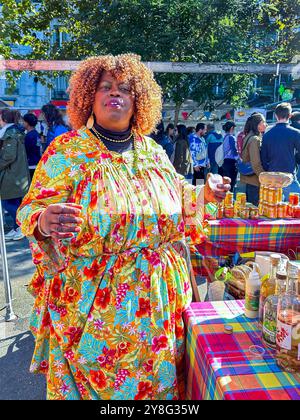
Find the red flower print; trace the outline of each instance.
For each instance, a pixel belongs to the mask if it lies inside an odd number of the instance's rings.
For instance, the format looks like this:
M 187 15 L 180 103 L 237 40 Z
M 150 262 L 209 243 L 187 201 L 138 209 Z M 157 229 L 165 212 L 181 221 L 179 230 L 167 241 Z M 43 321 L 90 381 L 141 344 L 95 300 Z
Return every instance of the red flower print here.
M 161 337 L 154 337 L 152 341 L 152 351 L 156 352 L 154 353 L 158 353 L 162 350 L 167 349 L 168 345 L 168 340 L 166 336 L 164 335 L 159 336 Z
M 106 388 L 107 384 L 107 380 L 106 376 L 101 370 L 99 371 L 91 370 L 90 373 L 91 381 L 92 385 L 94 385 L 96 389 L 102 389 Z
M 143 364 L 143 368 L 144 368 L 146 372 L 151 372 L 153 368 L 153 360 L 151 359 L 149 360 L 144 363 Z
M 106 287 L 107 288 L 100 289 L 97 291 L 96 296 L 94 302 L 94 307 L 97 309 L 101 308 L 102 309 L 106 309 L 110 302 L 111 297 L 111 293 L 109 289 Z
M 58 195 L 59 193 L 53 188 L 45 189 L 47 188 L 41 188 L 40 195 L 39 193 L 36 197 L 36 199 L 42 199 L 52 197 Z
M 61 290 L 62 280 L 58 277 L 54 277 L 51 287 L 51 291 L 50 294 L 55 298 L 59 298 L 61 294 Z
M 90 207 L 93 209 L 95 209 L 96 206 L 98 201 L 98 196 L 97 192 L 93 191 L 92 193 L 91 191 Z
M 143 271 L 140 276 L 140 279 L 144 284 L 147 289 L 151 288 L 150 287 L 150 280 L 149 276 L 147 276 Z
M 102 159 L 111 159 L 112 157 L 112 155 L 108 153 L 101 153 L 101 155 L 100 155 Z
M 161 261 L 160 260 L 159 254 L 156 252 L 152 252 L 152 254 L 150 256 L 149 261 L 152 266 L 155 267 L 159 266 Z
M 51 155 L 55 155 L 56 154 L 56 150 L 52 147 L 53 148 L 49 147 L 48 146 L 47 152 L 42 155 L 41 160 L 44 164 L 45 164 Z
M 46 312 L 43 317 L 42 321 L 42 325 L 43 327 L 47 327 L 51 325 L 51 320 L 49 312 Z
M 98 274 L 100 269 L 100 265 L 98 264 L 97 260 L 94 260 L 91 267 L 90 268 L 86 267 L 84 269 L 84 274 L 88 279 L 92 279 L 96 277 Z
M 119 356 L 122 355 L 124 355 L 128 353 L 129 351 L 130 346 L 131 348 L 131 344 L 128 342 L 122 342 L 117 345 L 117 351 Z
M 106 368 L 108 364 L 108 367 L 112 367 L 113 366 L 115 362 L 116 350 L 112 350 L 107 349 L 104 345 L 103 350 L 103 355 L 97 357 L 97 360 L 102 368 Z
M 41 275 L 37 275 L 37 276 L 33 278 L 32 285 L 33 288 L 36 289 L 40 289 L 41 287 L 44 283 L 44 277 L 40 276 Z
M 48 369 L 49 365 L 47 360 L 43 360 L 40 364 L 40 367 L 41 371 L 46 372 Z
M 72 326 L 68 328 L 68 329 L 64 334 L 65 336 L 69 336 L 69 340 L 68 345 L 71 346 L 79 343 L 82 333 L 82 328 L 78 327 L 72 327 Z
M 64 294 L 64 300 L 69 303 L 72 303 L 78 300 L 79 296 L 79 295 L 78 291 L 71 287 L 67 287 Z
M 137 236 L 139 239 L 143 238 L 147 236 L 147 230 L 144 225 L 137 231 Z
M 151 398 L 152 394 L 152 383 L 148 381 L 144 381 L 146 382 L 140 382 L 138 385 L 138 393 L 135 395 L 134 400 L 141 400 L 147 397 L 150 398 Z
M 139 317 L 150 315 L 151 311 L 150 304 L 150 300 L 149 298 L 143 299 L 145 298 L 140 298 L 139 301 L 139 308 L 136 312 L 136 316 Z
M 81 371 L 77 368 L 74 377 L 75 375 L 75 378 L 79 381 L 77 382 L 86 383 L 89 381 L 87 379 Z
M 177 326 L 176 324 L 175 328 L 175 332 L 176 338 L 182 338 L 184 335 L 184 328 L 181 326 Z
M 86 153 L 86 157 L 88 158 L 92 158 L 91 159 L 96 157 L 100 154 L 99 153 L 98 151 L 93 151 L 95 152 L 90 152 Z

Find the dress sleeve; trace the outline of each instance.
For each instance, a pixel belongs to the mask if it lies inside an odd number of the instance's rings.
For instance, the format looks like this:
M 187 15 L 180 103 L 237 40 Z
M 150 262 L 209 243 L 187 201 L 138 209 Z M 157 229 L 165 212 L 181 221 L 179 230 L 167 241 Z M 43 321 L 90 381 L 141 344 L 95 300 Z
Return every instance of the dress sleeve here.
M 43 265 L 46 271 L 52 269 L 57 272 L 62 270 L 65 266 L 66 261 L 65 254 L 65 247 L 62 242 L 49 238 L 43 241 L 39 241 L 35 238 L 34 233 L 40 213 L 51 204 L 66 202 L 71 202 L 73 187 L 70 176 L 66 175 L 65 171 L 69 165 L 66 158 L 63 153 L 58 151 L 55 146 L 51 144 L 42 157 L 35 171 L 33 179 L 29 190 L 22 202 L 17 214 L 17 222 L 21 227 L 22 233 L 29 238 L 34 263 Z

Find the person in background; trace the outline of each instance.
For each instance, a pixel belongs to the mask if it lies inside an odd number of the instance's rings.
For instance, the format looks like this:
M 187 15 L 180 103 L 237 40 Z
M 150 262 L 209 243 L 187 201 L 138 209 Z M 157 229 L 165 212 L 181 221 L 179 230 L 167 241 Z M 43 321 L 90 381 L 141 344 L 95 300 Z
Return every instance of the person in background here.
M 20 228 L 16 222 L 16 214 L 19 207 L 24 196 L 27 192 L 30 184 L 30 178 L 24 141 L 24 129 L 21 130 L 19 123 L 19 116 L 14 109 L 2 109 L 0 117 L 1 136 L 0 155 L 0 196 L 3 207 L 9 214 L 13 221 L 13 228 L 5 236 L 5 240 L 19 240 L 24 237 Z
M 257 206 L 259 202 L 259 174 L 264 171 L 261 161 L 260 154 L 260 150 L 262 135 L 266 129 L 266 122 L 264 116 L 259 113 L 255 113 L 247 119 L 244 129 L 245 137 L 243 143 L 243 147 L 241 155 L 242 160 L 246 163 L 250 162 L 254 173 L 251 175 L 240 175 L 240 179 L 242 183 L 246 184 L 246 191 L 247 201 Z
M 210 165 L 210 172 L 214 174 L 218 174 L 219 172 L 219 168 L 215 160 L 215 153 L 217 148 L 219 147 L 223 140 L 223 136 L 215 130 L 215 125 L 211 123 L 210 122 L 207 126 L 206 142 L 208 150 L 208 157 Z
M 55 138 L 62 134 L 63 134 L 69 131 L 69 129 L 66 125 L 59 110 L 52 104 L 47 104 L 42 107 L 42 113 L 43 113 L 48 127 L 46 139 L 45 150 L 53 140 Z
M 234 132 L 236 125 L 233 121 L 227 121 L 222 127 L 225 132 L 223 143 L 224 155 L 224 162 L 222 166 L 222 175 L 231 178 L 231 191 L 233 193 L 236 182 L 238 172 L 237 167 L 237 160 L 239 157 L 236 145 L 236 139 L 234 135 Z
M 262 142 L 261 153 L 261 159 L 264 170 L 270 172 L 284 172 L 293 174 L 294 178 L 293 182 L 283 190 L 285 200 L 288 200 L 290 192 L 300 193 L 300 185 L 296 177 L 296 153 L 300 153 L 300 131 L 297 129 L 289 126 L 289 121 L 292 111 L 291 105 L 288 103 L 280 103 L 275 110 L 275 114 L 277 121 L 276 125 L 264 134 Z
M 206 131 L 206 127 L 204 123 L 198 123 L 196 127 L 196 132 L 189 135 L 188 137 L 190 150 L 193 163 L 193 179 L 192 184 L 197 186 L 197 180 L 203 180 L 202 184 L 206 180 L 207 170 L 208 172 L 209 162 L 207 152 L 207 147 L 206 142 L 204 136 Z
M 28 113 L 23 116 L 24 127 L 27 132 L 25 136 L 25 146 L 28 160 L 28 164 L 31 180 L 32 180 L 35 169 L 41 157 L 40 138 L 38 133 L 35 127 L 36 127 L 38 120 L 34 114 Z
M 178 134 L 175 143 L 175 153 L 173 165 L 177 172 L 185 177 L 185 179 L 191 182 L 193 175 L 193 164 L 190 150 L 189 143 L 187 136 L 187 130 L 185 124 L 177 124 L 177 130 Z
M 188 127 L 187 128 L 187 134 L 189 138 L 190 134 L 194 134 L 196 131 L 196 127 L 190 126 Z
M 174 124 L 170 123 L 169 123 L 166 128 L 164 135 L 160 143 L 159 143 L 163 148 L 166 151 L 167 155 L 172 163 L 173 163 L 172 156 L 174 160 Z
M 297 112 L 293 112 L 290 119 L 291 123 L 291 127 L 292 127 L 300 131 L 300 113 L 298 110 Z M 296 172 L 297 174 L 297 179 L 300 184 L 300 153 L 297 153 L 295 157 L 297 168 Z

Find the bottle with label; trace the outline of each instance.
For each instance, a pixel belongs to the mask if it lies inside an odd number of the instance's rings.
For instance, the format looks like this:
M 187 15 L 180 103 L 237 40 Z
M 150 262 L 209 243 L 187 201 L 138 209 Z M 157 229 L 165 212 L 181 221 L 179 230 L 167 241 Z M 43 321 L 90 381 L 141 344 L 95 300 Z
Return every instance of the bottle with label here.
M 257 318 L 259 313 L 259 299 L 261 282 L 260 281 L 260 276 L 258 272 L 258 265 L 254 263 L 252 272 L 251 272 L 246 280 L 245 289 L 245 316 L 249 318 Z
M 288 271 L 287 288 L 286 293 L 280 295 L 278 300 L 277 319 L 276 344 L 276 362 L 281 368 L 289 372 L 300 372 L 300 298 L 299 294 L 300 276 L 300 272 L 299 267 L 291 262 L 288 262 Z
M 271 348 L 276 349 L 276 338 L 277 316 L 277 310 L 279 295 L 284 294 L 286 290 L 286 285 L 287 275 L 286 271 L 278 271 L 276 277 L 276 281 L 275 294 L 267 297 L 264 304 L 263 313 L 262 338 L 263 342 L 266 346 Z
M 275 291 L 276 279 L 276 273 L 280 264 L 281 260 L 281 256 L 278 254 L 273 253 L 275 254 L 271 254 L 270 259 L 271 269 L 269 278 L 268 278 L 262 282 L 260 290 L 259 311 L 259 324 L 262 329 L 264 304 L 266 299 L 269 295 L 274 295 Z

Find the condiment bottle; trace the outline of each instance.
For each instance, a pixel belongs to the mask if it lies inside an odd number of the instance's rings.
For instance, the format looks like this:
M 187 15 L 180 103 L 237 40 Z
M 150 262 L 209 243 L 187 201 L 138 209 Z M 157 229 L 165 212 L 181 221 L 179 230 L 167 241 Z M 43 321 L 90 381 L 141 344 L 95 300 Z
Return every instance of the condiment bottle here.
M 259 299 L 261 282 L 260 281 L 260 277 L 258 271 L 258 265 L 254 263 L 253 269 L 246 280 L 245 289 L 245 316 L 249 318 L 254 318 L 258 317 L 259 311 Z

